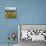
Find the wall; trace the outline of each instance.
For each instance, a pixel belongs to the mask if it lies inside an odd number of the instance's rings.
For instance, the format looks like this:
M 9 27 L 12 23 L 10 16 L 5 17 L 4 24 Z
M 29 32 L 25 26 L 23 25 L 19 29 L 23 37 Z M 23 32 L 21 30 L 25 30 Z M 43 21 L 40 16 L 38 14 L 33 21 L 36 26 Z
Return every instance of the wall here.
M 46 0 L 16 0 L 17 13 L 18 16 L 20 21 L 18 22 L 21 24 L 46 24 Z
M 15 7 L 15 0 L 14 1 L 12 0 L 0 0 L 0 44 L 5 44 L 6 43 L 7 45 L 8 41 L 8 34 L 11 32 L 16 32 L 17 35 L 17 27 L 18 19 L 17 18 L 15 19 L 6 19 L 4 18 L 5 12 L 4 13 L 6 5 L 8 8 L 8 6 L 13 7 L 11 6 Z M 17 43 L 17 38 L 15 42 Z
M 17 32 L 17 24 L 46 24 L 46 0 L 0 0 L 0 44 L 3 43 L 8 43 L 8 41 L 7 37 L 10 31 L 11 32 L 12 31 L 13 33 L 13 31 L 16 32 Z M 15 6 L 17 9 L 17 18 L 15 19 L 11 19 L 9 20 L 8 18 L 8 20 L 4 18 L 4 11 L 5 9 L 3 8 L 7 6 L 12 6 L 10 7 Z M 16 40 L 16 42 L 17 42 L 17 41 Z

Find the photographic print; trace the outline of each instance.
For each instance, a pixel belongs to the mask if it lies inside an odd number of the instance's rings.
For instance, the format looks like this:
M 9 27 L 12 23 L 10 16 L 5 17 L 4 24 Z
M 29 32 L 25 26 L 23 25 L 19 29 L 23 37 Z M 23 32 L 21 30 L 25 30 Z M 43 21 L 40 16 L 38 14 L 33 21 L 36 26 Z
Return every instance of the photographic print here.
M 5 18 L 11 19 L 15 19 L 16 17 L 16 7 L 5 7 Z
M 41 42 L 45 42 L 46 40 L 46 25 L 35 25 L 25 24 L 22 24 L 18 25 L 18 32 L 19 36 L 18 34 L 20 45 L 20 46 L 24 46 L 25 45 L 26 46 L 28 43 L 28 46 L 30 46 L 32 42 L 38 42 L 36 43 Z

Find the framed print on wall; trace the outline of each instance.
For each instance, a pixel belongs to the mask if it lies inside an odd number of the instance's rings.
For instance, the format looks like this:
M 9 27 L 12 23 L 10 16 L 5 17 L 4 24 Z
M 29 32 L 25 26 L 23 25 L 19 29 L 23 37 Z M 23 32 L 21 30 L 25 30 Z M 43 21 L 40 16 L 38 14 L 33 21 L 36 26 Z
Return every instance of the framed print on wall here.
M 38 41 L 46 41 L 46 25 L 40 25 L 36 24 L 38 25 L 34 24 L 36 25 L 31 24 L 33 25 L 29 24 L 22 24 L 18 25 L 18 36 L 19 40 L 18 38 L 19 42 L 24 39 L 25 40 Z
M 16 17 L 16 7 L 5 7 L 5 18 L 11 19 L 15 19 Z

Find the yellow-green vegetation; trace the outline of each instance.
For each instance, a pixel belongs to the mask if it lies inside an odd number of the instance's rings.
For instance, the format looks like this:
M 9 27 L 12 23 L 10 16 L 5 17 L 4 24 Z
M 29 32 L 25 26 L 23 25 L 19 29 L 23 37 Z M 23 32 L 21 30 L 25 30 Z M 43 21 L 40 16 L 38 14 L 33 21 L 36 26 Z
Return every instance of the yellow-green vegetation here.
M 13 19 L 16 18 L 16 12 L 15 11 L 13 12 L 6 12 L 5 14 L 6 18 L 12 19 L 13 17 Z

